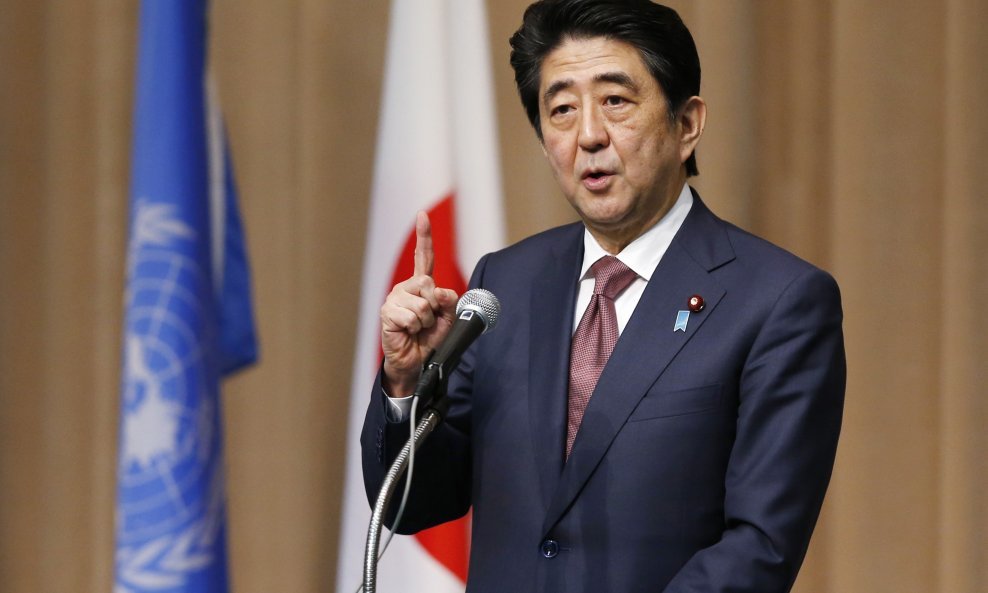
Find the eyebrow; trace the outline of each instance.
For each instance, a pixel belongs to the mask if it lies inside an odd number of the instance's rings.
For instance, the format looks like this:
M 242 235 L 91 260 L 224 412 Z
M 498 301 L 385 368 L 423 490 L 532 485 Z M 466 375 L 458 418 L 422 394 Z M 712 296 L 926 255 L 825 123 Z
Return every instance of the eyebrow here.
M 600 73 L 593 78 L 593 83 L 613 83 L 624 87 L 635 92 L 639 92 L 639 86 L 627 73 L 616 71 Z M 573 79 L 569 78 L 556 81 L 549 86 L 543 95 L 543 102 L 547 103 L 557 94 L 575 84 Z

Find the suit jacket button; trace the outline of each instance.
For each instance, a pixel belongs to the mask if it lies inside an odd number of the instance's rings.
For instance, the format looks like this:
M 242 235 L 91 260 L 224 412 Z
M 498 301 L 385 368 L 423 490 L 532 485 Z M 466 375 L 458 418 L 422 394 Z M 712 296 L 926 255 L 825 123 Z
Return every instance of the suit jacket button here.
M 543 541 L 541 545 L 541 551 L 542 555 L 546 558 L 553 558 L 557 555 L 559 550 L 559 546 L 556 540 L 548 539 Z

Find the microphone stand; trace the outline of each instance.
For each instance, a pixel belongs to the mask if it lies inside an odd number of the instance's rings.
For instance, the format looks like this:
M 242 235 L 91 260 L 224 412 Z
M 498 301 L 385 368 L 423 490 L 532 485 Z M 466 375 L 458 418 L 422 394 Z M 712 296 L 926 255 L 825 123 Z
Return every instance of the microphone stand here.
M 424 412 L 411 439 L 407 441 L 388 471 L 380 489 L 369 524 L 364 559 L 364 576 L 363 585 L 364 593 L 376 593 L 377 559 L 383 518 L 398 482 L 407 469 L 409 456 L 413 447 L 417 451 L 423 442 L 442 421 L 449 407 L 445 392 L 446 382 L 442 380 L 437 387 L 438 392 L 434 398 L 433 402 Z

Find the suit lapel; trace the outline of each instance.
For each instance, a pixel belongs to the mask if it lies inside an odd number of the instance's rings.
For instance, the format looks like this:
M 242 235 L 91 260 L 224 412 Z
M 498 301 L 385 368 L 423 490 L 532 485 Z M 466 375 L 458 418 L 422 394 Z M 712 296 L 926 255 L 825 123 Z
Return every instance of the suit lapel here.
M 547 507 L 551 496 L 556 490 L 560 473 L 563 467 L 568 379 L 569 354 L 574 310 L 583 253 L 583 226 L 577 224 L 556 247 L 538 276 L 531 295 L 530 343 L 532 347 L 529 371 L 529 417 L 540 482 L 543 503 Z
M 573 502 L 640 400 L 688 340 L 692 338 L 726 293 L 708 272 L 733 258 L 733 250 L 721 225 L 696 197 L 691 212 L 656 269 L 599 380 L 586 411 L 569 459 L 565 464 L 549 506 L 543 529 L 547 534 Z M 677 312 L 687 309 L 687 301 L 692 294 L 701 294 L 707 303 L 703 311 L 691 314 L 685 331 L 675 331 Z

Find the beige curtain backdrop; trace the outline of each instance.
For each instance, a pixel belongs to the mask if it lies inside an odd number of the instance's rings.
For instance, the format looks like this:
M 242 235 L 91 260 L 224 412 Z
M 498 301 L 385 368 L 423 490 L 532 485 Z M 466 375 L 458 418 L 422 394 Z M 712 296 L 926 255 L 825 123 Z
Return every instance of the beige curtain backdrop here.
M 796 590 L 801 593 L 986 593 L 988 587 L 988 407 L 982 388 L 988 378 L 988 258 L 988 166 L 988 114 L 985 110 L 988 4 L 981 0 L 680 0 L 674 3 L 694 31 L 700 50 L 710 117 L 699 153 L 698 187 L 716 212 L 832 271 L 843 288 L 849 372 L 845 425 L 831 490 Z M 212 9 L 214 64 L 228 121 L 253 263 L 263 362 L 227 383 L 224 398 L 234 593 L 332 591 L 335 576 L 346 415 L 388 14 L 386 0 L 216 0 Z M 137 2 L 120 0 L 0 0 L 0 592 L 109 592 L 111 587 L 122 296 Z M 488 2 L 509 237 L 515 240 L 573 217 L 556 189 L 513 91 L 506 39 L 519 23 L 526 0 Z

